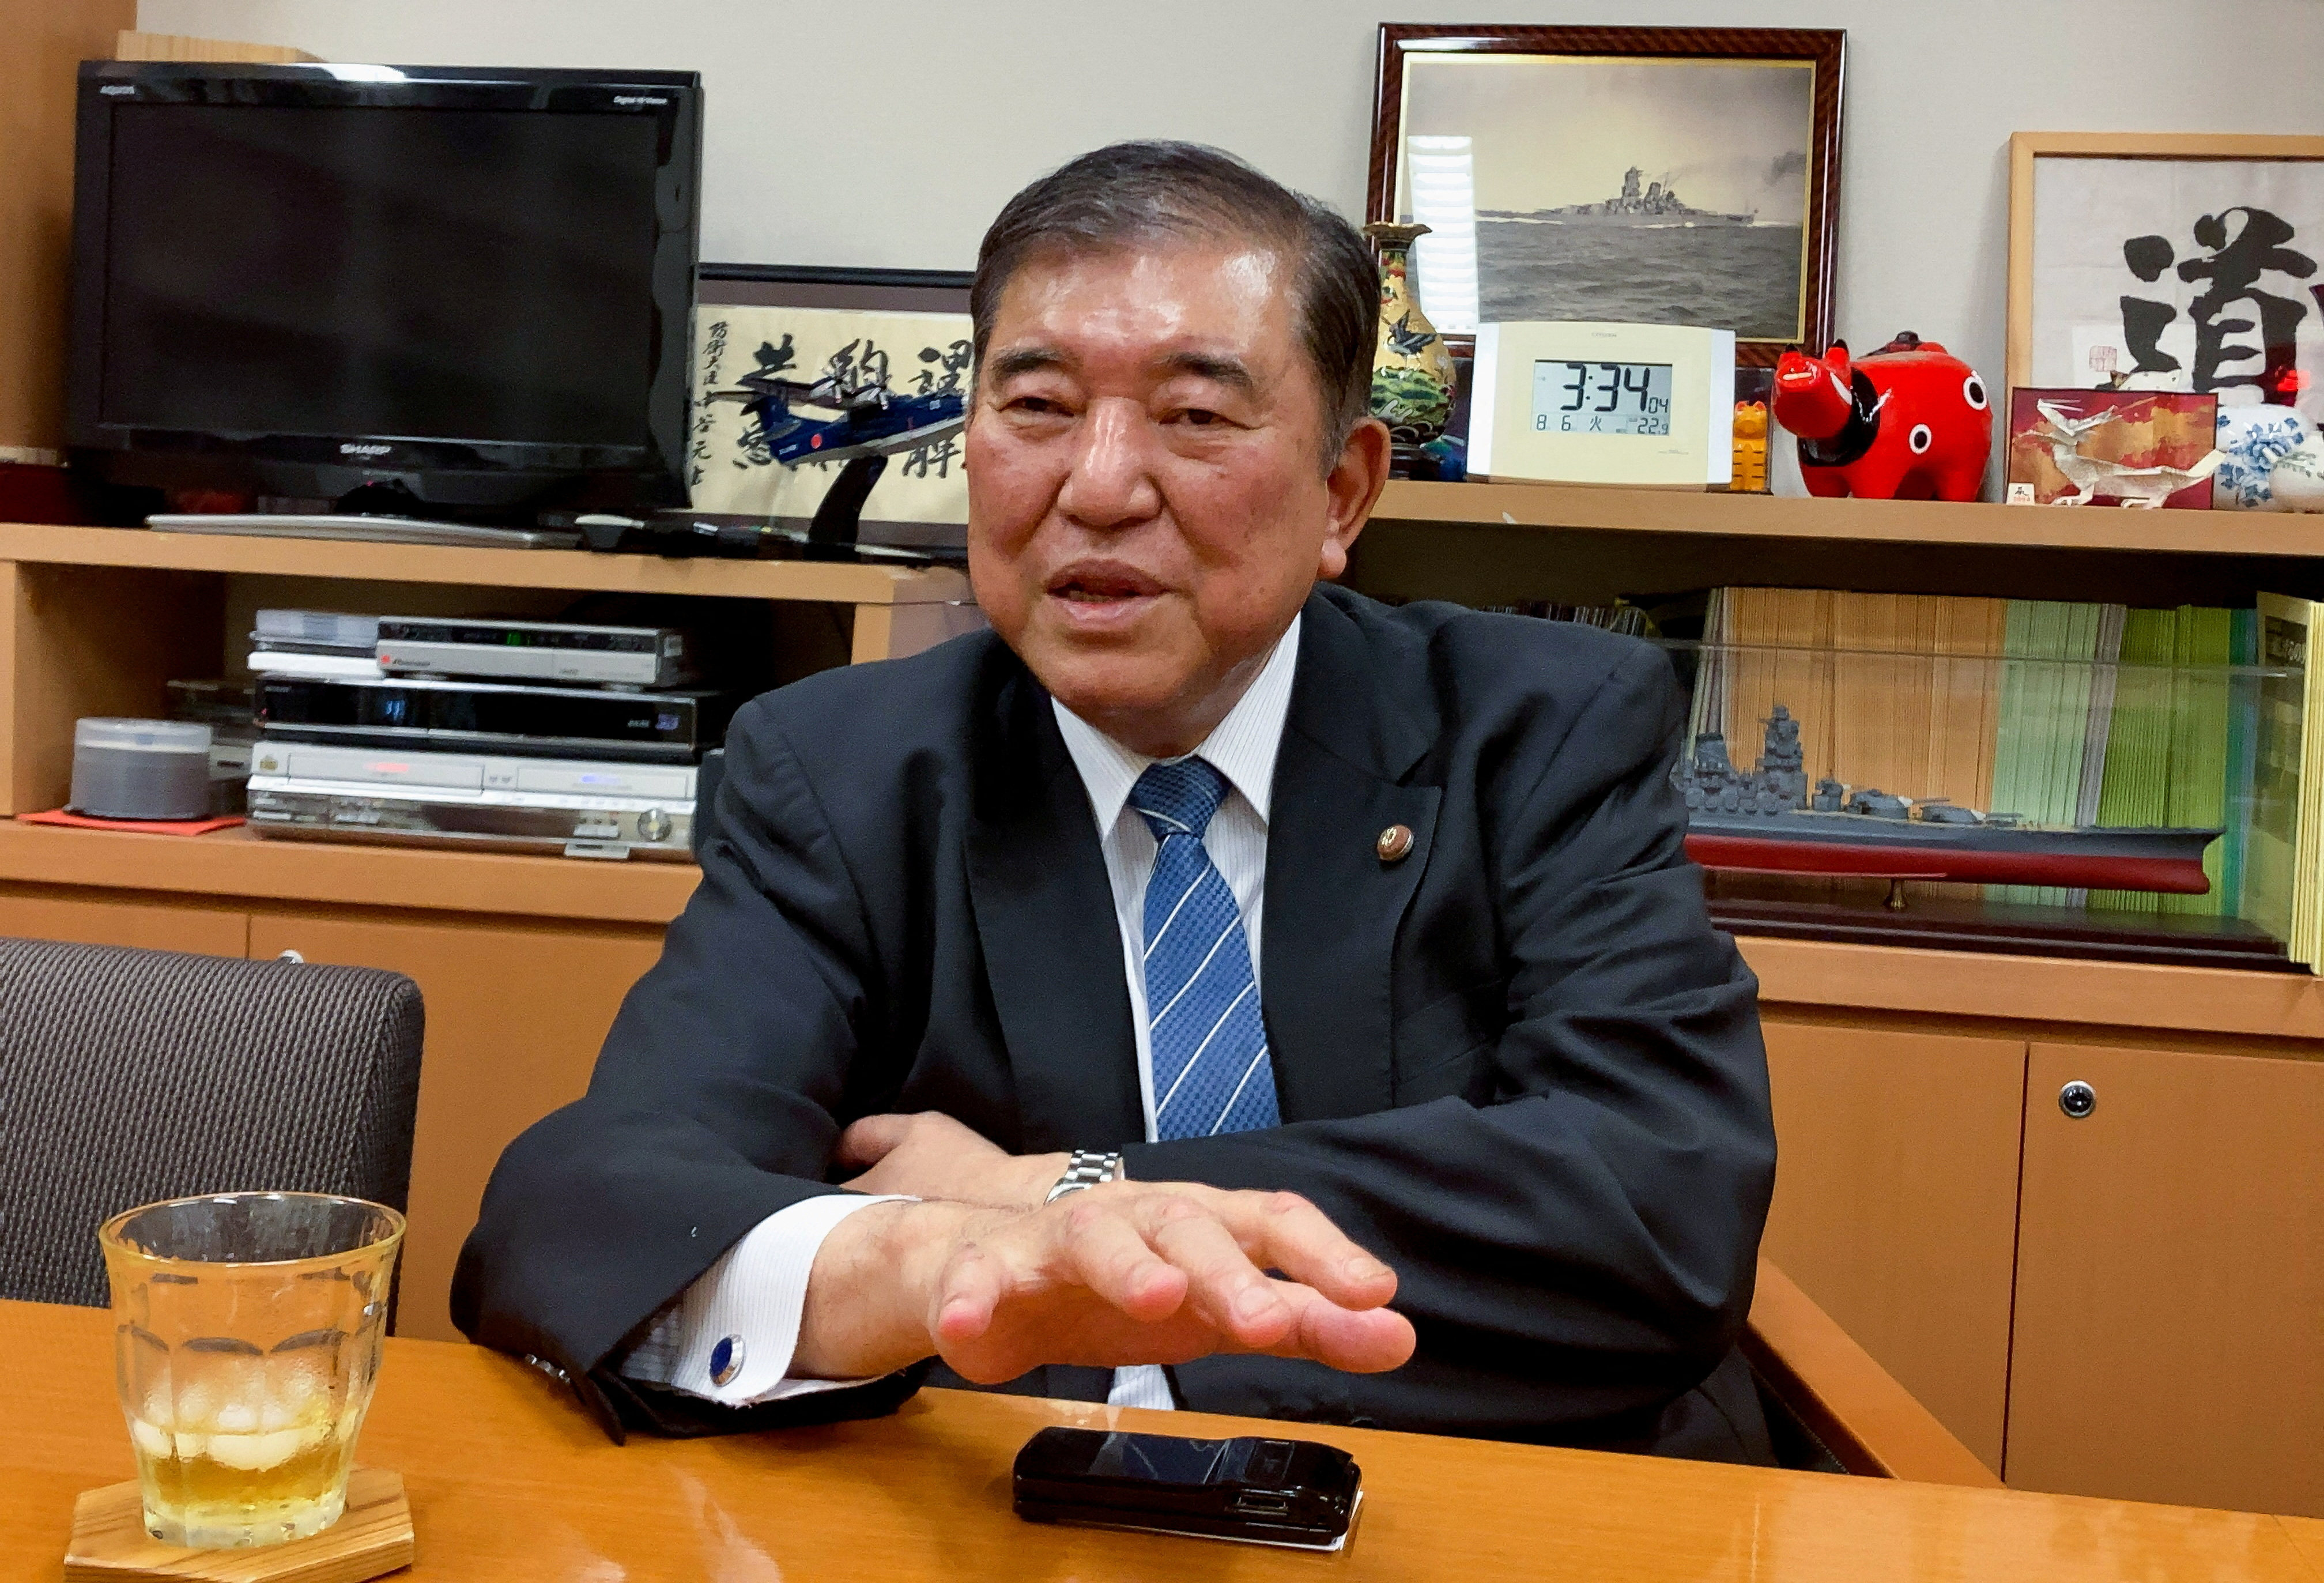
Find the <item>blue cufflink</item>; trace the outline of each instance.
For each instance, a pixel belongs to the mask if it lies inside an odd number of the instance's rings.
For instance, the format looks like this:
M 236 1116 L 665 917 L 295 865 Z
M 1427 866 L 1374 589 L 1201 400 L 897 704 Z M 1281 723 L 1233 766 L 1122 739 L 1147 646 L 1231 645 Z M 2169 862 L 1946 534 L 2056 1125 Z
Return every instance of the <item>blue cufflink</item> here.
M 744 1361 L 745 1343 L 740 1335 L 729 1335 L 720 1339 L 713 1347 L 708 1362 L 713 1384 L 722 1387 L 727 1385 L 739 1375 Z

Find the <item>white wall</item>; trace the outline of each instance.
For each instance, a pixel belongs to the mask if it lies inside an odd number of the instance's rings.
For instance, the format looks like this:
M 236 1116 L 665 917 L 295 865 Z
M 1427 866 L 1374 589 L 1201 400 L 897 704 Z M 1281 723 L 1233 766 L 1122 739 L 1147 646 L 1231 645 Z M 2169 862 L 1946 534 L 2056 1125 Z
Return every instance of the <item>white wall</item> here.
M 1379 21 L 1476 21 L 1839 27 L 1849 30 L 1837 288 L 1840 332 L 1861 349 L 1906 328 L 1943 342 L 1998 380 L 2004 332 L 2008 134 L 2020 129 L 2324 132 L 2324 5 L 2313 0 L 1670 0 L 1650 6 L 1572 0 L 1401 0 L 1383 10 L 1326 0 L 141 0 L 139 25 L 153 31 L 292 44 L 339 61 L 698 69 L 709 91 L 704 256 L 735 261 L 964 268 L 996 208 L 1028 179 L 1079 152 L 1120 137 L 1170 135 L 1222 144 L 1362 218 Z

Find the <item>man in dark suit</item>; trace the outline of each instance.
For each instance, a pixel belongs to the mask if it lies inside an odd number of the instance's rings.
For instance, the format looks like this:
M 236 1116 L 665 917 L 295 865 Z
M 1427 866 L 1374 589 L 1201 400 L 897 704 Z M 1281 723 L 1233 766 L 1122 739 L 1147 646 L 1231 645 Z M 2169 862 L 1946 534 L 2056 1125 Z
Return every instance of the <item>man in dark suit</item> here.
M 1750 974 L 1707 920 L 1667 773 L 1683 720 L 1669 664 L 1653 648 L 1582 627 L 1423 605 L 1392 610 L 1331 587 L 1387 476 L 1388 433 L 1366 411 L 1378 277 L 1348 225 L 1213 150 L 1130 143 L 1084 157 L 1019 194 L 985 237 L 973 301 L 979 367 L 968 437 L 971 577 L 993 630 L 904 662 L 826 672 L 761 698 L 737 717 L 702 884 L 617 1021 L 586 1096 L 518 1139 L 496 1171 L 454 1291 L 462 1328 L 567 1377 L 604 1421 L 701 1433 L 883 1412 L 929 1378 L 1123 1402 L 1749 1459 L 1767 1457 L 1757 1401 L 1738 1352 L 1775 1149 Z

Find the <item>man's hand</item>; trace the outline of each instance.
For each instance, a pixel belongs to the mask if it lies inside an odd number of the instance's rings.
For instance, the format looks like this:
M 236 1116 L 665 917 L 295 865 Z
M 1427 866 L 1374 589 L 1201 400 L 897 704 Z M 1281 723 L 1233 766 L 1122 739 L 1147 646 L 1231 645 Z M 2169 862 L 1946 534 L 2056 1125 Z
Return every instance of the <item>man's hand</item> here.
M 1031 1207 L 1039 1205 L 1067 1168 L 1070 1157 L 1063 1153 L 1027 1156 L 1012 1156 L 961 1123 L 940 1112 L 872 1115 L 851 1125 L 839 1138 L 834 1158 L 844 1168 L 861 1171 L 844 1184 L 852 1190 L 871 1194 L 895 1194 L 980 1205 Z
M 1048 1362 L 1107 1367 L 1183 1362 L 1220 1351 L 1309 1358 L 1355 1373 L 1384 1372 L 1408 1360 L 1416 1341 L 1410 1322 L 1385 1309 L 1397 1278 L 1296 1193 L 1228 1192 L 1194 1184 L 1121 1182 L 1092 1189 L 1035 1209 L 982 1208 L 956 1203 L 885 1204 L 854 1213 L 828 1236 L 814 1264 L 792 1373 L 802 1377 L 846 1378 L 881 1375 L 935 1352 L 967 1380 L 998 1384 Z

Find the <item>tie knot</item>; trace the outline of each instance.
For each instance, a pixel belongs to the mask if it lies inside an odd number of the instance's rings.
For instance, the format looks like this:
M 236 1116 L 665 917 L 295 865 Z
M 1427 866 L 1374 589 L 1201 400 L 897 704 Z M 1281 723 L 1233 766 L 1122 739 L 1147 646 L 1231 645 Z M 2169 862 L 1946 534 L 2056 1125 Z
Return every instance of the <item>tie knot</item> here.
M 1173 835 L 1189 834 L 1200 839 L 1224 799 L 1227 785 L 1222 775 L 1205 760 L 1192 756 L 1179 760 L 1151 764 L 1142 773 L 1131 792 L 1130 803 L 1148 825 L 1158 845 Z

